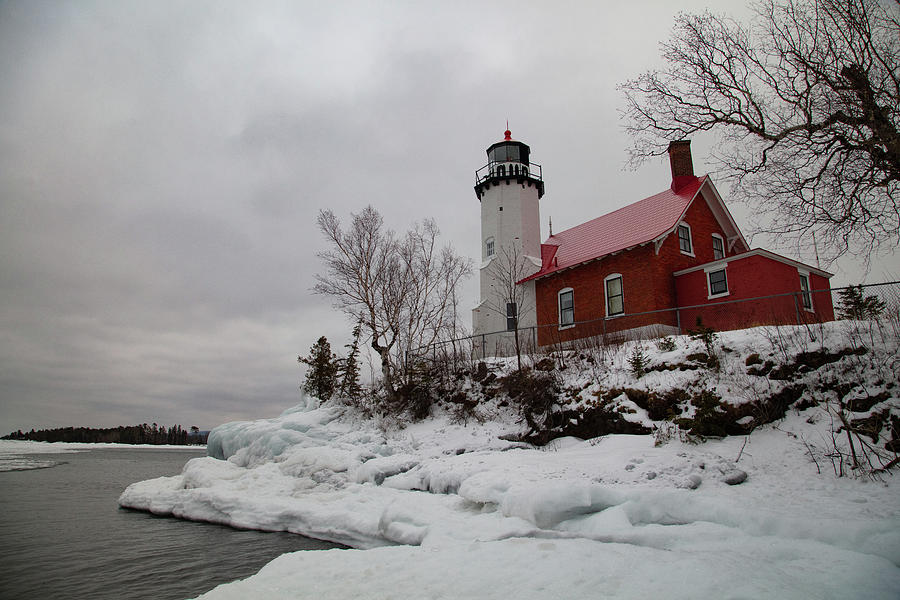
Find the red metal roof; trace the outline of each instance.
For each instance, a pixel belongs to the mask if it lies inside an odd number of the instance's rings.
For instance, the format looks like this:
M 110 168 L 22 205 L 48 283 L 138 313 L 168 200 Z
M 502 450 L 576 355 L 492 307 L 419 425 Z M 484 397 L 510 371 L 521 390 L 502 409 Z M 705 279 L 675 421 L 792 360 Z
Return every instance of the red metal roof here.
M 708 177 L 680 177 L 675 187 L 564 231 L 552 235 L 541 246 L 542 267 L 538 272 L 522 281 L 539 278 L 561 270 L 617 252 L 653 241 L 674 228 Z

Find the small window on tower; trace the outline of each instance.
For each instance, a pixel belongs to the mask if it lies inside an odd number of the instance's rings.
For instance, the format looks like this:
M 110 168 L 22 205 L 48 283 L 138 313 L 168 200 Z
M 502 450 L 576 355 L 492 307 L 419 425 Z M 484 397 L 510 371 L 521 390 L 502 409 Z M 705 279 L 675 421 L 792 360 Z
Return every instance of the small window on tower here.
M 487 238 L 485 246 L 485 254 L 486 258 L 490 258 L 490 257 L 494 256 L 495 251 L 494 244 L 494 238 Z
M 518 326 L 518 322 L 517 305 L 514 301 L 506 304 L 506 319 L 507 323 L 506 327 L 507 331 L 512 331 L 516 330 Z

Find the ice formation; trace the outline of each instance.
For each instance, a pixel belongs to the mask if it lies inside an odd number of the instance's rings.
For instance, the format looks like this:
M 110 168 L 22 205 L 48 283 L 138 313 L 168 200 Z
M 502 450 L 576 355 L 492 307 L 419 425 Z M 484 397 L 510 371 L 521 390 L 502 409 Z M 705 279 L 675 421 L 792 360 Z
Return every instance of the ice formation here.
M 587 441 L 564 437 L 541 449 L 503 440 L 500 435 L 517 429 L 513 421 L 498 420 L 467 427 L 438 417 L 400 429 L 385 429 L 336 405 L 317 408 L 307 402 L 273 419 L 225 424 L 211 432 L 207 457 L 189 460 L 181 475 L 136 483 L 121 494 L 120 505 L 167 515 L 257 529 L 288 531 L 347 544 L 356 549 L 285 554 L 248 580 L 220 586 L 202 597 L 221 599 L 264 595 L 269 598 L 319 597 L 340 598 L 439 597 L 519 598 L 576 597 L 759 598 L 895 598 L 900 585 L 900 501 L 893 480 L 867 481 L 817 474 L 803 445 L 822 430 L 809 415 L 791 414 L 776 427 L 760 428 L 747 438 L 732 437 L 696 445 L 674 440 L 656 447 L 653 436 L 614 435 Z

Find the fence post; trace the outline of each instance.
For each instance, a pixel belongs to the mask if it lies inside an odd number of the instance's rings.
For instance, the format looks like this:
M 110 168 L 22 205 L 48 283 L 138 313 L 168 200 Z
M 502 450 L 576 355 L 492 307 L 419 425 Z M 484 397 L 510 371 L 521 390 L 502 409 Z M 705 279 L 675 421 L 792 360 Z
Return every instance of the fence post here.
M 534 326 L 530 329 L 532 329 L 532 351 L 536 353 L 537 351 L 536 332 L 537 326 Z
M 794 294 L 793 297 L 796 317 L 798 326 L 803 324 L 801 321 L 801 317 L 799 309 L 798 298 L 797 299 L 798 294 Z
M 680 309 L 676 307 L 675 312 L 676 310 L 676 324 L 679 335 L 680 334 L 682 333 L 681 323 L 680 316 Z
M 486 343 L 485 334 L 483 333 L 481 337 L 482 337 L 482 359 L 486 358 Z

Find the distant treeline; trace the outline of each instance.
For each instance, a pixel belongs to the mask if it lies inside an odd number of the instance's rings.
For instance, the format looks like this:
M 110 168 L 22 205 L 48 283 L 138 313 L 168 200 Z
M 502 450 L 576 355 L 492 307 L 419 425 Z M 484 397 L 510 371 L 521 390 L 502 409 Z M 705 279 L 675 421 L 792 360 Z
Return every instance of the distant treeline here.
M 48 442 L 111 443 L 133 444 L 176 445 L 206 444 L 209 431 L 202 432 L 194 425 L 187 431 L 179 425 L 168 427 L 145 423 L 140 425 L 120 426 L 113 428 L 99 428 L 71 427 L 24 432 L 20 430 L 9 434 L 0 439 L 13 440 L 24 440 Z

